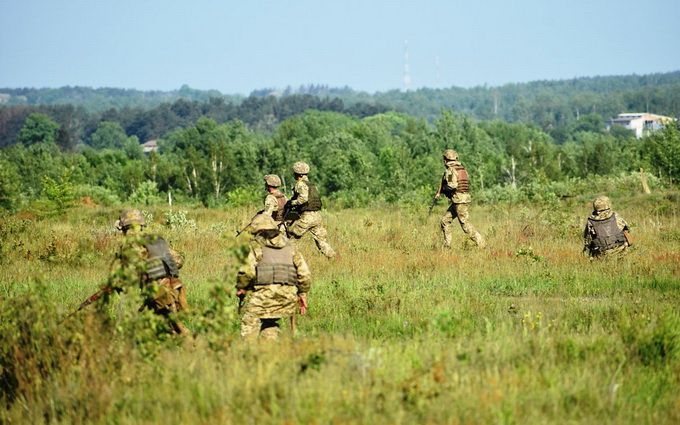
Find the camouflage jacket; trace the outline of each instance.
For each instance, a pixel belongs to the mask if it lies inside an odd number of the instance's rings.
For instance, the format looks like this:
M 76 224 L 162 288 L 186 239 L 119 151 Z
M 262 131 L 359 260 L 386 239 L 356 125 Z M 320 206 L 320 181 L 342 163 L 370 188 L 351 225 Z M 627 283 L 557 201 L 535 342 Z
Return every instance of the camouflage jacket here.
M 123 290 L 132 284 L 143 285 L 149 282 L 147 274 L 149 255 L 146 245 L 149 236 L 156 236 L 145 232 L 131 229 L 124 237 L 124 239 L 120 246 L 112 263 L 107 282 L 110 287 L 117 290 Z M 183 257 L 176 251 L 170 248 L 170 253 L 178 269 L 182 267 L 184 262 Z
M 296 309 L 298 296 L 307 293 L 311 286 L 311 273 L 302 255 L 297 249 L 293 247 L 293 264 L 295 269 L 296 279 L 295 285 L 276 284 L 260 285 L 254 285 L 257 281 L 257 266 L 263 257 L 263 246 L 283 248 L 289 241 L 283 234 L 272 239 L 256 238 L 247 257 L 238 272 L 236 285 L 237 289 L 244 289 L 248 290 L 245 302 L 247 311 L 261 318 L 278 318 L 294 314 Z
M 461 163 L 458 161 L 448 161 L 446 164 L 446 169 L 442 177 L 442 186 L 443 186 L 443 182 L 447 182 L 448 188 L 455 190 L 458 186 L 458 176 L 454 166 Z M 450 199 L 452 203 L 458 204 L 471 203 L 471 197 L 469 193 L 454 193 Z M 440 186 L 440 193 L 444 188 Z

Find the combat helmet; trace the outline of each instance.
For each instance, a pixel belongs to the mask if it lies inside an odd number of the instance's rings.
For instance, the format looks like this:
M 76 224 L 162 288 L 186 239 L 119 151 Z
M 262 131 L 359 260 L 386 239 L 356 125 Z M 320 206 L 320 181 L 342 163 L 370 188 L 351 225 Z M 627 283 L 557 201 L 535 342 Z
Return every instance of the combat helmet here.
M 255 215 L 251 221 L 249 225 L 244 229 L 254 235 L 264 231 L 270 231 L 274 230 L 278 231 L 279 229 L 277 224 L 270 215 L 262 213 Z
M 115 227 L 119 230 L 123 230 L 128 228 L 133 225 L 145 226 L 145 220 L 143 215 L 140 210 L 134 209 L 128 209 L 121 211 L 119 218 L 115 223 Z
M 304 175 L 308 174 L 310 170 L 310 168 L 308 164 L 304 162 L 300 161 L 297 161 L 293 166 L 293 171 L 295 174 Z
M 611 203 L 610 199 L 606 196 L 597 196 L 593 202 L 593 209 L 595 212 L 599 212 L 611 209 Z
M 446 149 L 443 153 L 443 158 L 449 161 L 458 160 L 458 154 L 455 150 L 451 149 Z
M 264 180 L 267 185 L 273 187 L 277 188 L 281 186 L 281 180 L 279 176 L 274 174 L 269 174 L 264 176 Z

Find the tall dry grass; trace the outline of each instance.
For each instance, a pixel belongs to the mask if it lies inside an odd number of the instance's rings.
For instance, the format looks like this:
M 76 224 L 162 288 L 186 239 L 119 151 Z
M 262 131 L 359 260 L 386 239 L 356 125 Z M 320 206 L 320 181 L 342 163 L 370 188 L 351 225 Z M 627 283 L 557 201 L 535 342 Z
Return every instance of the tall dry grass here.
M 193 312 L 185 318 L 197 338 L 183 341 L 163 336 L 152 315 L 137 315 L 135 294 L 119 297 L 109 309 L 96 309 L 59 321 L 104 280 L 117 238 L 109 226 L 118 211 L 104 208 L 79 208 L 60 220 L 20 215 L 4 216 L 1 222 L 0 317 L 0 384 L 3 390 L 0 423 L 106 423 L 565 423 L 677 423 L 680 419 L 680 235 L 678 194 L 659 193 L 614 200 L 615 208 L 631 223 L 637 246 L 622 260 L 591 262 L 581 254 L 580 232 L 590 209 L 586 198 L 534 205 L 473 206 L 471 220 L 488 239 L 488 250 L 476 250 L 458 231 L 452 251 L 442 250 L 438 222 L 443 205 L 428 218 L 426 209 L 387 208 L 325 211 L 330 241 L 342 256 L 336 261 L 325 260 L 307 237 L 299 242 L 314 274 L 309 315 L 298 320 L 299 337 L 276 344 L 244 345 L 239 339 L 233 292 L 234 248 L 246 242 L 232 232 L 247 222 L 252 210 L 187 210 L 196 225 L 172 230 L 163 225 L 163 208 L 152 209 L 154 227 L 187 257 L 183 274 Z

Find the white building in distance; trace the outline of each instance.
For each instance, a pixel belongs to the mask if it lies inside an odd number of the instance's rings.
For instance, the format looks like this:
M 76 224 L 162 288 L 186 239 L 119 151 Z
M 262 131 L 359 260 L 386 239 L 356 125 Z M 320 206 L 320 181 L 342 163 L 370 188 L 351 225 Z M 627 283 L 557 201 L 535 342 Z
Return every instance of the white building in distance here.
M 606 127 L 608 131 L 612 125 L 620 125 L 634 132 L 636 138 L 640 138 L 649 133 L 663 128 L 666 123 L 676 121 L 676 119 L 670 117 L 647 113 L 621 113 L 615 118 L 608 120 Z

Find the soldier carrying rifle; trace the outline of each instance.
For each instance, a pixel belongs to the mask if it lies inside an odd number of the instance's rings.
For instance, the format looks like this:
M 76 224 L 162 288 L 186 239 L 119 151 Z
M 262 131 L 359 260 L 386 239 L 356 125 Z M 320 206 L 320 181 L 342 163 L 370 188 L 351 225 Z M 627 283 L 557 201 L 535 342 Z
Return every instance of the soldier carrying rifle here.
M 114 292 L 124 292 L 131 283 L 139 286 L 145 298 L 140 310 L 147 308 L 166 319 L 172 333 L 187 334 L 189 330 L 176 318 L 176 313 L 187 309 L 186 290 L 179 276 L 179 270 L 183 264 L 183 258 L 160 236 L 145 231 L 145 221 L 141 211 L 132 209 L 122 211 L 115 227 L 123 233 L 125 238 L 116 255 L 106 284 L 97 292 L 89 297 L 79 306 L 78 311 L 101 298 L 107 299 Z
M 295 332 L 295 317 L 298 307 L 300 314 L 305 314 L 307 309 L 307 294 L 311 285 L 311 273 L 302 255 L 286 236 L 269 214 L 262 213 L 255 216 L 249 225 L 244 229 L 254 236 L 250 250 L 238 272 L 236 282 L 237 296 L 239 296 L 239 313 L 242 313 L 241 324 L 241 336 L 245 339 L 277 339 L 280 332 L 279 319 L 289 317 L 291 321 L 291 331 Z
M 443 194 L 450 200 L 451 204 L 442 218 L 440 223 L 444 238 L 444 248 L 450 248 L 452 236 L 450 228 L 454 219 L 457 217 L 463 231 L 478 247 L 483 248 L 485 245 L 485 241 L 481 235 L 469 221 L 469 205 L 471 201 L 469 176 L 465 168 L 458 159 L 458 153 L 452 149 L 448 149 L 443 152 L 443 159 L 446 169 L 442 177 L 439 188 L 434 196 L 433 204 Z
M 297 239 L 301 238 L 307 232 L 311 233 L 314 240 L 319 251 L 329 259 L 335 257 L 336 253 L 327 240 L 327 232 L 324 226 L 320 213 L 322 206 L 320 197 L 316 186 L 309 181 L 308 174 L 310 170 L 309 165 L 304 162 L 296 162 L 293 166 L 293 170 L 296 182 L 293 191 L 293 196 L 286 206 L 286 213 L 284 220 L 292 222 L 287 227 L 288 236 Z

